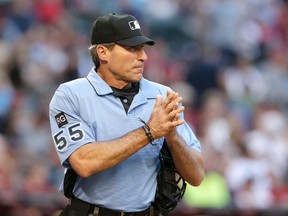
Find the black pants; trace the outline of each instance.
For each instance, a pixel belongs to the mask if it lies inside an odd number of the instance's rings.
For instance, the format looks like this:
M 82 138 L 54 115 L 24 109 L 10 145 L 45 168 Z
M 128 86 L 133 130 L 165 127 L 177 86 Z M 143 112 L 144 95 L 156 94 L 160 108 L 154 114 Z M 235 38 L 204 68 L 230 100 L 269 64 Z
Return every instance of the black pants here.
M 144 211 L 140 212 L 127 212 L 123 213 L 114 211 L 109 209 L 98 207 L 95 206 L 78 199 L 74 197 L 74 198 L 71 199 L 69 204 L 63 209 L 59 216 L 161 216 L 155 212 L 153 207 L 152 206 L 148 209 Z
M 62 211 L 59 216 L 111 216 L 110 214 L 104 213 L 87 213 L 73 210 L 69 209 L 69 206 L 66 206 Z M 149 211 L 145 216 L 161 216 L 163 215 L 155 214 L 150 215 Z M 137 213 L 136 213 L 133 215 L 137 216 Z M 134 214 L 130 214 L 128 216 L 132 215 Z M 121 213 L 118 214 L 121 216 Z M 128 214 L 124 214 L 124 216 L 126 215 Z
M 86 212 L 80 211 L 76 209 L 76 210 L 70 207 L 72 206 L 68 205 L 62 210 L 62 211 L 59 216 L 99 216 L 99 214 L 92 214 L 94 213 L 90 214 L 89 212 Z

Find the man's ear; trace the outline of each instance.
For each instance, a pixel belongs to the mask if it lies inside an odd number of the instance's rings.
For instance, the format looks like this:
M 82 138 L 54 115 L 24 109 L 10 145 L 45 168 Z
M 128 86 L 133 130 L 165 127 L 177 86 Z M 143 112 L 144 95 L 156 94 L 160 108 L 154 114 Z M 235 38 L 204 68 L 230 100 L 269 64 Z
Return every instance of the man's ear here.
M 107 59 L 109 55 L 109 49 L 107 47 L 100 45 L 98 45 L 96 49 L 96 51 L 98 55 L 99 59 L 103 61 L 103 60 L 106 61 L 107 61 Z

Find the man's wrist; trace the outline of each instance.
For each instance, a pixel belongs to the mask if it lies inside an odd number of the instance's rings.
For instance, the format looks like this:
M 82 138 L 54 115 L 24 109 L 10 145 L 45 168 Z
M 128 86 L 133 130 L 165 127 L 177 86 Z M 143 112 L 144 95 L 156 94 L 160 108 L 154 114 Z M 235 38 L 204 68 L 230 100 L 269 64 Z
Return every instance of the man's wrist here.
M 143 128 L 148 139 L 151 145 L 156 145 L 156 143 L 154 143 L 154 139 L 155 140 L 152 134 L 149 126 L 145 121 L 140 118 L 138 118 L 140 122 L 141 121 L 144 125 L 141 127 Z

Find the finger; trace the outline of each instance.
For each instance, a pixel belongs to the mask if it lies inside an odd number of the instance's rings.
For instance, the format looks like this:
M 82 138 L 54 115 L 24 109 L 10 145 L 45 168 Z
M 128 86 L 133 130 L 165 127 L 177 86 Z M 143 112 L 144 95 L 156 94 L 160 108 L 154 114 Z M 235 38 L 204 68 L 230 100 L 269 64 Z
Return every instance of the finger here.
M 172 91 L 167 91 L 166 93 L 166 97 L 170 97 L 169 96 L 171 92 Z
M 177 101 L 175 102 L 174 102 L 173 106 L 173 110 L 177 109 L 179 106 L 179 102 Z
M 177 113 L 174 118 L 173 121 L 175 121 L 179 120 L 180 114 L 181 113 Z
M 183 101 L 183 99 L 180 95 L 179 97 L 179 93 L 172 93 L 173 96 L 171 102 L 169 103 L 173 103 L 173 108 L 175 108 L 175 106 L 179 104 L 179 103 Z
M 166 93 L 166 97 L 162 105 L 165 110 L 167 107 L 171 102 L 171 101 L 175 100 L 173 99 L 174 97 L 174 93 L 170 92 L 172 91 L 167 91 Z
M 175 120 L 180 120 L 180 114 L 178 114 L 175 116 Z
M 171 92 L 170 95 L 171 99 L 172 97 L 171 101 L 173 101 L 177 100 L 178 96 L 179 98 L 179 93 L 175 92 Z
M 175 109 L 178 109 L 174 106 L 178 106 L 178 103 L 174 104 L 176 103 L 174 102 L 173 101 L 169 103 L 166 108 L 165 108 L 167 113 L 169 113 Z
M 174 128 L 175 127 L 183 124 L 185 121 L 184 119 L 178 119 L 180 120 L 176 120 L 172 122 L 171 123 Z
M 172 122 L 174 119 L 178 119 L 180 115 L 185 109 L 185 107 L 183 106 L 180 107 L 170 112 L 168 117 Z
M 154 107 L 160 107 L 162 105 L 163 97 L 161 95 L 157 95 L 156 97 L 156 101 Z
M 183 101 L 183 98 L 181 97 L 177 97 L 174 102 L 173 105 L 173 110 L 178 109 L 179 108 L 179 104 Z
M 184 99 L 180 96 L 178 96 L 176 100 L 178 103 L 182 102 L 183 100 Z

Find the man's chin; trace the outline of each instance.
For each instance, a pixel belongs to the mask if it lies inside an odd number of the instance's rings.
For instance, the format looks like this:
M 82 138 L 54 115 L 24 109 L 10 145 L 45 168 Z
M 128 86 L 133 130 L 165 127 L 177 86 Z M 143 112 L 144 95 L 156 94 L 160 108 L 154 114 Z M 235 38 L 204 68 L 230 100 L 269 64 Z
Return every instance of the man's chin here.
M 137 76 L 135 76 L 132 82 L 132 83 L 136 83 L 140 81 L 142 79 L 143 75 L 142 73 Z

